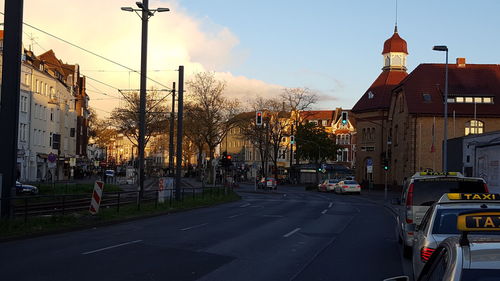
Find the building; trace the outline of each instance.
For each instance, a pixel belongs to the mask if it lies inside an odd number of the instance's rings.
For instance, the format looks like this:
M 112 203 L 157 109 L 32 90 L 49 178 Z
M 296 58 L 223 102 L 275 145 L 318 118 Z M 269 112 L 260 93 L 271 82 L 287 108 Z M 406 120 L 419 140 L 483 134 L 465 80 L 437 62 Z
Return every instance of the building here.
M 23 49 L 21 68 L 21 75 L 19 115 L 18 156 L 17 162 L 18 179 L 24 181 L 41 181 L 69 179 L 73 176 L 73 169 L 72 164 L 77 155 L 76 147 L 77 127 L 76 97 L 85 93 L 80 89 L 84 89 L 84 79 L 80 83 L 79 65 L 67 65 L 57 58 L 52 50 L 37 56 L 30 50 Z M 81 105 L 81 112 L 87 111 L 87 103 Z M 0 32 L 0 42 L 3 42 L 3 32 Z M 82 135 L 86 133 L 86 129 L 81 128 Z M 88 97 L 84 99 L 88 102 Z
M 391 140 L 387 138 L 390 125 L 388 118 L 391 101 L 391 91 L 396 86 L 407 76 L 406 60 L 408 54 L 406 41 L 400 37 L 396 26 L 393 34 L 384 44 L 382 53 L 383 59 L 383 66 L 382 71 L 372 84 L 365 92 L 357 102 L 351 111 L 355 115 L 356 131 L 360 133 L 355 139 L 356 155 L 355 159 L 356 167 L 356 179 L 361 182 L 371 182 L 377 185 L 382 185 L 384 182 L 382 163 L 388 153 L 387 143 Z
M 404 178 L 418 171 L 429 169 L 442 171 L 444 128 L 444 113 L 445 64 L 421 64 L 393 89 L 389 119 L 391 124 L 388 135 L 393 139 L 390 148 L 390 169 L 389 176 L 391 184 L 401 184 Z M 448 139 L 471 135 L 477 135 L 500 130 L 500 65 L 490 64 L 467 64 L 465 58 L 458 58 L 455 63 L 449 64 L 448 109 Z M 448 157 L 462 152 L 448 149 Z M 464 173 L 469 174 L 468 166 L 464 166 Z

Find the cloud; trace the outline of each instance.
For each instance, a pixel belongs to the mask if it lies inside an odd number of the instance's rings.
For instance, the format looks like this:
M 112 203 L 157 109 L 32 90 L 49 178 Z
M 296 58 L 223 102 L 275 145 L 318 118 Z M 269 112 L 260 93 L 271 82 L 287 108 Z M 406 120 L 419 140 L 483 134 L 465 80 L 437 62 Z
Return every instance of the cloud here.
M 186 81 L 194 73 L 202 71 L 216 71 L 217 76 L 227 81 L 227 95 L 241 99 L 259 95 L 272 95 L 280 91 L 280 86 L 241 76 L 235 76 L 228 72 L 228 67 L 244 60 L 245 55 L 234 50 L 240 41 L 236 35 L 227 27 L 221 26 L 213 22 L 208 17 L 198 18 L 192 16 L 176 1 L 167 1 L 151 0 L 149 8 L 164 7 L 170 8 L 171 12 L 157 13 L 149 19 L 148 42 L 148 76 L 164 85 L 148 81 L 148 88 L 154 86 L 160 88 L 170 87 L 173 81 L 177 81 L 178 76 L 177 67 L 184 64 L 186 72 Z M 24 21 L 32 25 L 136 70 L 140 69 L 141 20 L 133 13 L 122 11 L 121 6 L 135 6 L 135 1 L 111 0 L 43 0 L 24 0 Z M 119 100 L 99 100 L 107 97 L 94 93 L 101 91 L 119 98 L 119 93 L 113 87 L 123 89 L 139 89 L 139 75 L 96 57 L 24 25 L 23 43 L 26 48 L 31 44 L 36 54 L 42 54 L 45 50 L 53 49 L 58 57 L 66 63 L 79 64 L 83 74 L 113 86 L 109 87 L 87 78 L 92 106 L 109 112 L 119 104 Z

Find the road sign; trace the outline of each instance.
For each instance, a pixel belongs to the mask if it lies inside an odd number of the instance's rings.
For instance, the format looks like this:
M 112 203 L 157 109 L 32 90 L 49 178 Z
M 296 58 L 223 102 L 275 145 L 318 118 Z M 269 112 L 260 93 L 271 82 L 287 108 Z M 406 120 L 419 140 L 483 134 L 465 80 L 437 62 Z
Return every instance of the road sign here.
M 76 165 L 76 158 L 73 157 L 68 160 L 70 160 L 69 163 L 70 167 L 75 167 Z
M 366 167 L 367 169 L 367 173 L 373 173 L 373 166 L 368 166 Z
M 52 163 L 55 163 L 57 159 L 57 155 L 53 154 L 55 153 L 50 153 L 48 156 L 48 161 Z
M 371 158 L 368 158 L 366 161 L 366 163 L 367 167 L 372 166 L 373 166 L 373 162 Z

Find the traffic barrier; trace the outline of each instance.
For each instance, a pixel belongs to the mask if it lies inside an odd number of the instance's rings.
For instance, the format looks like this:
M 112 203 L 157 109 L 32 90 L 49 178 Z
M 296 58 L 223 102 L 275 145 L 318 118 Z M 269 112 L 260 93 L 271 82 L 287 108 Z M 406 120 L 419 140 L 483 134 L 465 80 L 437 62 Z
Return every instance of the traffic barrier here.
M 98 213 L 101 200 L 103 192 L 104 184 L 102 181 L 96 181 L 94 186 L 94 190 L 92 196 L 90 207 L 89 209 L 90 213 L 94 215 Z

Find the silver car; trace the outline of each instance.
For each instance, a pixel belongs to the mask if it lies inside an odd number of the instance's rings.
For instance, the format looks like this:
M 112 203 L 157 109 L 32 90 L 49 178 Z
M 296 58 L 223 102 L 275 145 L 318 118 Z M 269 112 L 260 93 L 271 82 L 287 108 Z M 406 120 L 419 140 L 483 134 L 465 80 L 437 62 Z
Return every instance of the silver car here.
M 437 201 L 443 194 L 452 192 L 457 193 L 488 193 L 488 189 L 484 180 L 480 178 L 476 178 L 464 177 L 461 173 L 453 172 L 444 173 L 430 172 L 421 172 L 416 174 L 405 182 L 401 197 L 392 202 L 397 205 L 396 209 L 398 214 L 397 219 L 397 234 L 399 241 L 403 243 L 403 255 L 407 258 L 411 258 L 412 249 L 414 238 L 414 233 L 410 229 L 412 224 L 419 225 L 424 215 L 432 204 Z
M 444 194 L 439 201 L 431 206 L 424 216 L 420 225 L 415 228 L 412 259 L 415 281 L 425 264 L 441 242 L 450 237 L 460 235 L 457 226 L 457 218 L 458 214 L 468 211 L 487 210 L 496 211 L 500 211 L 500 195 L 490 194 L 475 194 L 476 198 L 466 199 L 466 194 Z M 493 231 L 488 233 L 479 233 L 482 235 L 494 234 Z
M 460 236 L 455 236 L 449 237 L 439 244 L 426 263 L 414 281 L 429 281 L 433 280 L 440 281 L 496 281 L 500 280 L 500 234 L 500 212 L 496 212 L 486 209 L 482 209 L 481 211 L 460 213 L 455 222 L 457 230 L 461 231 Z M 409 276 L 399 276 L 383 280 L 386 281 L 405 281 L 409 280 Z M 475 235 L 468 238 L 468 233 L 480 234 L 477 232 L 495 234 L 498 235 Z

